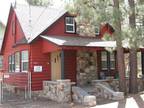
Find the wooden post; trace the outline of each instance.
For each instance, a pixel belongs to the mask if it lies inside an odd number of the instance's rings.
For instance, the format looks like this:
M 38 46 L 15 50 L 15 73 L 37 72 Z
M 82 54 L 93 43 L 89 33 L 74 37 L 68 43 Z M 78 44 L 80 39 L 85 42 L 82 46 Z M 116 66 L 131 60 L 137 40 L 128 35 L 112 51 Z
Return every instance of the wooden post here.
M 61 54 L 61 79 L 64 79 L 64 51 L 62 49 Z

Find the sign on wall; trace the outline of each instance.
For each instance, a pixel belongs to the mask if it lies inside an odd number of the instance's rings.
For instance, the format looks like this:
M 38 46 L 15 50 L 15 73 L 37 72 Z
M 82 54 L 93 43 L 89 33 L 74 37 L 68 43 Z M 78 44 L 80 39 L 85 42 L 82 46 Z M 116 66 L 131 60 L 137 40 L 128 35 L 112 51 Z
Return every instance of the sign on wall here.
M 34 72 L 42 72 L 42 66 L 34 66 Z

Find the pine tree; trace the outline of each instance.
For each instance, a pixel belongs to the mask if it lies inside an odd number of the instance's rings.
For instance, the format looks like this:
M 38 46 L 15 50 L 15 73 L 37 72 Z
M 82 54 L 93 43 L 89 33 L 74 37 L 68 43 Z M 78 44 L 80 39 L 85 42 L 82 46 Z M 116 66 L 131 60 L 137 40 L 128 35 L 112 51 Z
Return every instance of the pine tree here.
M 95 28 L 96 25 L 101 25 L 104 23 L 114 24 L 113 25 L 113 26 L 115 30 L 114 35 L 113 33 L 113 38 L 115 38 L 117 45 L 117 49 L 116 47 L 117 53 L 117 60 L 119 76 L 120 80 L 119 78 L 120 91 L 125 92 L 126 92 L 126 87 L 125 72 L 124 55 L 124 51 L 122 45 L 122 39 L 123 41 L 121 27 L 122 16 L 121 11 L 119 7 L 119 0 L 113 0 L 113 2 L 108 0 L 75 0 L 74 3 L 74 5 L 69 9 L 71 13 L 73 13 L 77 15 L 76 20 L 79 33 L 86 36 L 94 36 Z

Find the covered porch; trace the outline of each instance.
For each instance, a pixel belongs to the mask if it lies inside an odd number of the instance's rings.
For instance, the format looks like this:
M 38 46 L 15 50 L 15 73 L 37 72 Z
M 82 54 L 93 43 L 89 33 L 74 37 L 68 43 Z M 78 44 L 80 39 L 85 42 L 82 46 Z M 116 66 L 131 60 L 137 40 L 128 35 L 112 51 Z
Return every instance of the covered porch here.
M 106 47 L 115 47 L 116 45 L 115 41 L 104 41 L 100 39 L 92 37 L 77 37 L 73 36 L 69 37 L 65 36 L 41 36 L 44 40 L 43 48 L 44 46 L 45 48 L 43 49 L 46 49 L 44 53 L 50 53 L 51 59 L 51 78 L 52 80 L 63 79 L 70 79 L 75 82 L 79 85 L 84 85 L 91 84 L 92 82 L 92 80 L 105 79 L 103 78 L 110 77 L 117 78 L 116 59 L 116 53 L 115 51 L 111 53 L 110 53 L 103 48 Z M 55 73 L 55 78 L 53 78 L 54 76 Z M 49 44 L 49 48 L 47 47 Z M 55 72 L 53 71 L 54 69 L 55 71 Z M 50 46 L 51 44 L 51 48 Z

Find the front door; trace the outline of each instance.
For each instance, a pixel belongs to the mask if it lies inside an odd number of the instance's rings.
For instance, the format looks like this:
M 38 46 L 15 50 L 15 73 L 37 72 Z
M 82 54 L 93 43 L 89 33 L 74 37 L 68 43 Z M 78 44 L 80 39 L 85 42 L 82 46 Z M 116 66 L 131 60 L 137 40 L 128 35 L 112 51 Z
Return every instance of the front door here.
M 57 52 L 52 52 L 51 55 L 51 78 L 52 80 L 56 80 L 61 79 L 61 62 L 60 51 L 55 51 Z

